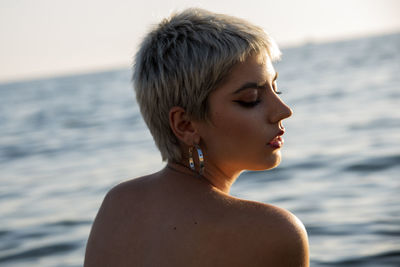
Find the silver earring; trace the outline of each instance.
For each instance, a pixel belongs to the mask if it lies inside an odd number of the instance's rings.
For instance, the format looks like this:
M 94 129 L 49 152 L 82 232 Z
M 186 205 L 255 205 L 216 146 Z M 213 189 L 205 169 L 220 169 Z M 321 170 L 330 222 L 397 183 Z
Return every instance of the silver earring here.
M 203 153 L 199 145 L 195 144 L 194 148 L 195 148 L 197 152 L 199 165 L 199 169 L 198 173 L 201 175 L 203 175 L 204 169 L 204 158 Z M 189 150 L 189 165 L 192 170 L 196 172 L 196 170 L 193 158 L 193 147 L 190 147 Z
M 195 147 L 197 151 L 199 163 L 200 167 L 199 165 L 199 174 L 202 175 L 203 175 L 204 169 L 204 160 L 203 153 L 200 147 L 198 146 L 200 145 L 195 144 Z
M 193 147 L 190 147 L 189 150 L 189 164 L 190 168 L 194 171 L 196 171 L 193 158 Z

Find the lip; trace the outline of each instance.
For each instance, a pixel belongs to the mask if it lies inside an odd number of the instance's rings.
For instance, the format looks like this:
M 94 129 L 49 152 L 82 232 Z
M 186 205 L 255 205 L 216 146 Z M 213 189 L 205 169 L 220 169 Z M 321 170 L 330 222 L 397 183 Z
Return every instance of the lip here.
M 284 142 L 284 140 L 282 136 L 285 132 L 284 130 L 280 130 L 276 135 L 268 144 L 268 145 L 274 149 L 281 148 L 283 146 Z

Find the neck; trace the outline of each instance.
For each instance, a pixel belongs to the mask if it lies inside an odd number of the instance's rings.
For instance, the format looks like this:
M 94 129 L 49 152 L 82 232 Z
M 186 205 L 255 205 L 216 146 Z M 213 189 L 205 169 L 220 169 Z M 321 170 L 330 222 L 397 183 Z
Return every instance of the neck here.
M 241 171 L 232 172 L 228 174 L 215 166 L 211 165 L 206 165 L 204 171 L 203 175 L 198 174 L 200 173 L 195 172 L 188 167 L 180 163 L 174 163 L 169 161 L 166 167 L 172 170 L 183 174 L 200 178 L 206 181 L 214 188 L 227 194 L 228 194 L 232 185 L 240 174 Z
M 204 174 L 205 178 L 210 181 L 213 185 L 221 191 L 227 194 L 230 192 L 230 189 L 232 185 L 236 180 L 238 178 L 242 171 L 235 170 L 229 171 L 225 171 L 221 168 L 217 167 L 217 165 L 213 165 L 209 164 L 205 166 Z

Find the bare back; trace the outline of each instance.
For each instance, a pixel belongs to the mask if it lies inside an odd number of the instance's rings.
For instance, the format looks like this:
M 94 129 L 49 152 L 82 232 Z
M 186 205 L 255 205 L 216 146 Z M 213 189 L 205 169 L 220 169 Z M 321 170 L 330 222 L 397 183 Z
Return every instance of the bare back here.
M 96 266 L 289 266 L 307 266 L 308 252 L 306 233 L 293 215 L 288 212 L 270 205 L 238 199 L 219 191 L 200 179 L 193 177 L 185 177 L 179 174 L 172 176 L 161 172 L 126 182 L 112 189 L 106 197 L 97 216 L 88 242 L 85 261 L 85 267 Z

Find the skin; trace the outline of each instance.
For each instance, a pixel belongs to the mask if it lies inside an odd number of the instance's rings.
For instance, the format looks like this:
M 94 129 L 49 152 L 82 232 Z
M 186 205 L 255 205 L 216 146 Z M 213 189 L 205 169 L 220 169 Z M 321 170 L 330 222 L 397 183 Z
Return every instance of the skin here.
M 301 222 L 291 213 L 283 209 L 270 205 L 236 198 L 229 195 L 230 187 L 243 170 L 263 170 L 272 168 L 278 165 L 281 159 L 281 150 L 268 144 L 283 130 L 282 120 L 291 116 L 292 110 L 277 96 L 276 73 L 269 58 L 264 55 L 255 55 L 236 65 L 225 83 L 214 91 L 209 97 L 210 111 L 210 121 L 195 121 L 190 119 L 181 107 L 173 107 L 170 112 L 170 124 L 173 131 L 181 142 L 182 149 L 186 149 L 194 144 L 200 144 L 205 156 L 205 171 L 202 177 L 189 170 L 187 161 L 175 163 L 169 162 L 169 167 L 148 176 L 134 179 L 116 186 L 106 196 L 93 225 L 87 245 L 84 267 L 99 266 L 308 266 L 309 262 L 307 234 Z M 242 86 L 251 83 L 257 86 Z

